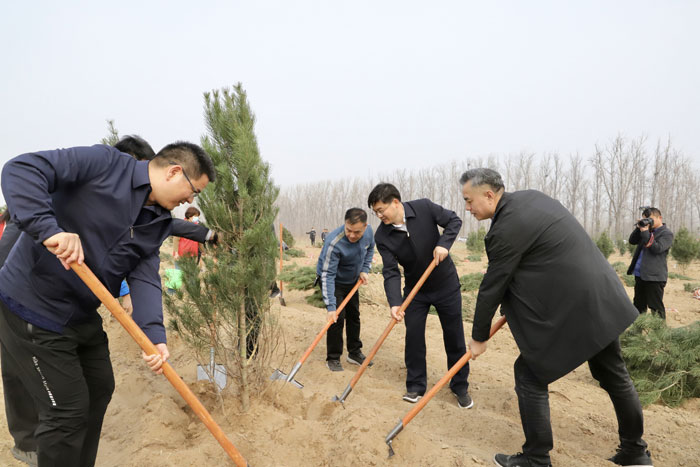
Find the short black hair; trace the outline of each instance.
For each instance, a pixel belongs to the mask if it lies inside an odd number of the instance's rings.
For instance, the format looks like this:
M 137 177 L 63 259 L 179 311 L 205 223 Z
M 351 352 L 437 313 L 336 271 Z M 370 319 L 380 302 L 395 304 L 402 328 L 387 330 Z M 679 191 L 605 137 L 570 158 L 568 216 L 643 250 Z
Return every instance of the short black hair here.
M 368 197 L 368 205 L 371 209 L 377 202 L 390 203 L 394 198 L 401 202 L 401 196 L 399 191 L 393 184 L 383 182 L 378 184 L 373 188 Z
M 120 139 L 113 147 L 120 151 L 129 154 L 139 161 L 146 160 L 151 160 L 156 156 L 155 152 L 149 143 L 139 136 L 137 135 L 127 135 Z
M 463 185 L 470 181 L 473 186 L 489 185 L 493 190 L 497 192 L 505 188 L 501 174 L 491 168 L 476 168 L 465 171 L 460 178 L 460 184 Z
M 351 224 L 354 224 L 358 222 L 367 223 L 367 212 L 360 208 L 351 208 L 346 211 L 344 219 Z
M 643 210 L 642 215 L 643 217 L 647 218 L 653 215 L 660 217 L 662 217 L 661 213 L 659 209 L 654 207 L 648 207 Z
M 191 178 L 196 179 L 206 174 L 210 182 L 214 182 L 216 177 L 216 171 L 213 163 L 209 155 L 200 146 L 189 142 L 180 141 L 170 144 L 161 149 L 152 161 L 152 162 L 161 167 L 169 165 L 173 162 L 183 167 Z

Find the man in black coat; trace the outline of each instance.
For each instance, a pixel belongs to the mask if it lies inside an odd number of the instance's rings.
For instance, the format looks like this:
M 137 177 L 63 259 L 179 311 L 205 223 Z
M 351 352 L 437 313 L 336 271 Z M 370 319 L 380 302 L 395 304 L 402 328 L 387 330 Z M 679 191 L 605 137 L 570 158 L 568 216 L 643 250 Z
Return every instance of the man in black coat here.
M 457 214 L 440 206 L 427 199 L 421 199 L 402 203 L 400 194 L 396 186 L 382 182 L 373 189 L 368 198 L 368 205 L 382 221 L 375 235 L 375 242 L 383 261 L 384 287 L 391 310 L 392 317 L 399 321 L 405 317 L 406 332 L 405 357 L 407 372 L 405 401 L 415 403 L 424 395 L 427 385 L 425 329 L 427 315 L 432 304 L 436 308 L 442 328 L 448 368 L 454 365 L 466 352 L 462 318 L 460 285 L 455 266 L 448 254 L 462 224 Z M 450 386 L 460 408 L 471 408 L 473 403 L 468 393 L 468 383 L 469 365 L 467 364 L 451 379 Z M 402 315 L 398 313 L 401 304 L 433 260 L 438 264 Z M 402 296 L 399 263 L 404 268 L 405 288 Z M 442 235 L 437 226 L 444 227 Z
M 635 286 L 634 305 L 638 310 L 640 314 L 645 313 L 648 307 L 661 318 L 666 319 L 665 308 L 663 301 L 664 289 L 668 278 L 667 261 L 667 256 L 673 242 L 674 235 L 663 222 L 660 210 L 653 207 L 647 207 L 642 213 L 643 218 L 639 220 L 636 227 L 629 237 L 629 243 L 637 246 L 628 270 L 626 274 L 635 276 Z
M 478 220 L 492 219 L 492 225 L 485 239 L 489 265 L 479 290 L 470 344 L 474 360 L 485 351 L 492 318 L 500 304 L 521 353 L 514 363 L 515 386 L 525 438 L 523 453 L 510 456 L 498 454 L 494 457 L 497 465 L 512 467 L 551 466 L 549 453 L 553 446 L 548 397 L 548 385 L 587 361 L 592 375 L 609 394 L 618 419 L 620 443 L 617 454 L 608 460 L 620 465 L 653 465 L 643 435 L 643 415 L 638 396 L 621 355 L 619 336 L 638 316 L 616 273 L 578 222 L 559 202 L 535 190 L 506 193 L 501 176 L 491 169 L 473 169 L 464 173 L 460 180 L 467 210 Z

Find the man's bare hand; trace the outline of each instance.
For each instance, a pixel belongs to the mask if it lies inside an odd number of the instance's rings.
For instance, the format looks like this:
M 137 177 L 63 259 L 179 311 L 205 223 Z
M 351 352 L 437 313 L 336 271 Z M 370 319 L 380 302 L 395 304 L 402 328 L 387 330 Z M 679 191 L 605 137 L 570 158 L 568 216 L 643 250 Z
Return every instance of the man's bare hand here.
M 81 242 L 79 237 L 76 233 L 61 232 L 46 239 L 43 244 L 49 251 L 57 256 L 66 270 L 70 270 L 70 264 L 76 262 L 81 265 L 84 260 L 84 255 Z
M 327 320 L 334 323 L 338 321 L 337 320 L 336 310 L 332 311 L 328 311 L 327 314 Z
M 395 307 L 391 307 L 391 315 L 395 320 L 399 322 L 402 321 L 405 315 L 405 311 L 403 311 L 399 312 L 400 308 L 400 306 L 393 306 Z
M 363 272 L 361 272 L 359 278 L 362 284 L 365 285 L 368 283 L 368 279 L 369 277 L 367 273 Z
M 472 359 L 475 360 L 482 354 L 487 350 L 487 342 L 481 342 L 470 339 L 468 345 L 468 347 L 472 354 Z
M 133 311 L 133 306 L 130 294 L 127 294 L 122 297 L 122 303 L 121 301 L 122 306 L 127 313 L 127 314 L 131 315 Z
M 163 373 L 162 367 L 163 363 L 167 361 L 170 355 L 166 343 L 155 344 L 156 349 L 158 350 L 159 354 L 154 354 L 148 355 L 144 352 L 142 352 L 142 357 L 149 367 L 153 372 L 159 375 Z
M 441 262 L 447 257 L 449 253 L 447 249 L 443 247 L 439 246 L 436 246 L 434 250 L 433 254 L 435 261 L 436 266 Z

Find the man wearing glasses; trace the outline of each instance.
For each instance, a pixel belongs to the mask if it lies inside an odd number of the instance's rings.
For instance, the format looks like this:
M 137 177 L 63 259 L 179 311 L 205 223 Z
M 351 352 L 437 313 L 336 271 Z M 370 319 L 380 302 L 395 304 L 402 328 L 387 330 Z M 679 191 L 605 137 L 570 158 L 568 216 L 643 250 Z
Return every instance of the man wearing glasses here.
M 172 232 L 170 209 L 190 201 L 215 178 L 215 169 L 208 155 L 198 145 L 180 142 L 165 146 L 152 161 L 138 161 L 109 146 L 80 147 L 23 154 L 6 163 L 2 172 L 2 189 L 14 221 L 23 232 L 0 271 L 0 339 L 3 354 L 9 355 L 21 372 L 20 377 L 38 411 L 39 425 L 36 431 L 38 462 L 41 466 L 94 465 L 104 415 L 114 388 L 114 381 L 107 341 L 97 309 L 99 301 L 70 269 L 71 262 L 86 263 L 115 297 L 118 293 L 122 279 L 127 277 L 135 305 L 132 317 L 158 349 L 160 355 L 143 355 L 153 372 L 162 373 L 161 365 L 169 357 L 162 314 L 162 295 L 158 270 L 160 245 Z
M 407 371 L 405 401 L 415 403 L 423 396 L 427 387 L 425 328 L 428 312 L 432 304 L 436 308 L 442 328 L 448 368 L 454 365 L 466 352 L 462 318 L 460 283 L 455 266 L 448 253 L 461 227 L 462 222 L 455 212 L 445 209 L 426 198 L 402 203 L 398 188 L 388 183 L 379 183 L 368 196 L 368 205 L 382 222 L 375 235 L 375 242 L 383 261 L 384 287 L 391 310 L 392 317 L 399 321 L 405 318 L 406 331 L 405 360 Z M 474 404 L 468 393 L 468 382 L 469 366 L 467 363 L 451 380 L 450 387 L 461 408 L 471 408 Z M 401 304 L 432 260 L 438 264 L 404 313 L 398 313 Z M 405 286 L 402 295 L 400 265 L 404 268 Z M 439 233 L 438 227 L 444 228 L 443 234 Z

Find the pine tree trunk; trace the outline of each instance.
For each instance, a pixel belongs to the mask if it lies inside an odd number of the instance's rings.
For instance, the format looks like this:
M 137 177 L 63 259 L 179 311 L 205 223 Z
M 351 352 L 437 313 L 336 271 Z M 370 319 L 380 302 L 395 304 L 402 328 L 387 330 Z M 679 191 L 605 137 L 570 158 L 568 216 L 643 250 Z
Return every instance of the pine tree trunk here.
M 249 388 L 247 368 L 248 364 L 247 353 L 247 331 L 246 318 L 245 301 L 240 305 L 240 310 L 238 318 L 238 335 L 240 358 L 241 391 L 241 400 L 243 412 L 247 412 L 249 408 Z

